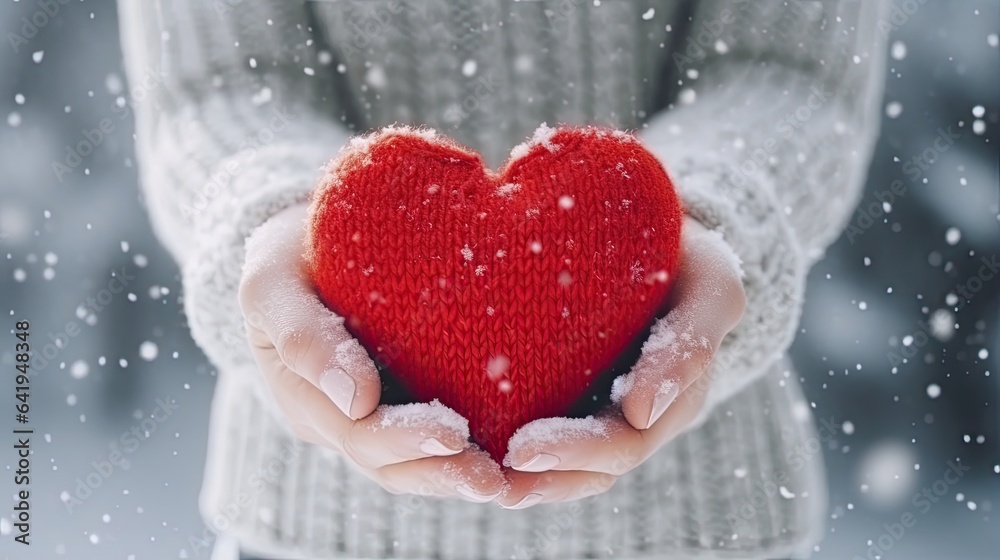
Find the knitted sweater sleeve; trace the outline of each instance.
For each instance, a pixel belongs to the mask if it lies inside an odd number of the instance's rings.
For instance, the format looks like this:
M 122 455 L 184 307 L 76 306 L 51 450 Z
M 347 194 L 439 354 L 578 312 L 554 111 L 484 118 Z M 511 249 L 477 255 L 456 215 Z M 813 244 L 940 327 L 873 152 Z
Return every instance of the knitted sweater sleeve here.
M 698 383 L 708 393 L 705 413 L 755 379 L 791 344 L 798 323 L 807 269 L 839 234 L 858 200 L 877 131 L 882 82 L 883 51 L 877 26 L 881 10 L 880 2 L 697 1 L 688 36 L 678 37 L 668 74 L 684 82 L 671 109 L 653 118 L 643 133 L 647 145 L 662 158 L 675 179 L 689 214 L 721 232 L 742 261 L 748 304 L 742 323 L 726 338 L 707 374 Z
M 348 137 L 348 130 L 335 120 L 339 113 L 330 79 L 330 55 L 313 42 L 309 11 L 304 3 L 259 0 L 232 6 L 224 2 L 173 0 L 122 0 L 119 4 L 121 33 L 136 119 L 137 145 L 145 201 L 157 234 L 182 267 L 184 303 L 193 337 L 222 372 L 250 360 L 236 294 L 244 256 L 244 241 L 248 233 L 280 209 L 308 199 L 324 161 L 335 154 Z

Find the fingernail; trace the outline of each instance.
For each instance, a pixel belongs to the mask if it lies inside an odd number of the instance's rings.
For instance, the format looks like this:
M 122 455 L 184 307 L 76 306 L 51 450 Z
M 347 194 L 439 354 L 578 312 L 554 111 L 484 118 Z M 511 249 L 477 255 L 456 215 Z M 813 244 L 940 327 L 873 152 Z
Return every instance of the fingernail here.
M 654 398 L 648 422 L 647 421 L 646 430 L 650 427 L 661 417 L 676 398 L 679 392 L 679 385 L 675 382 L 671 382 L 669 386 L 663 387 L 657 393 Z
M 510 506 L 503 506 L 501 503 L 501 507 L 512 510 L 523 509 L 536 505 L 542 500 L 543 496 L 537 493 L 530 493 L 517 503 Z
M 546 453 L 540 453 L 530 460 L 520 466 L 516 467 L 516 470 L 528 472 L 541 472 L 549 470 L 557 466 L 560 462 L 559 457 Z
M 453 449 L 449 448 L 443 444 L 436 438 L 428 438 L 419 444 L 419 450 L 425 454 L 439 456 L 447 456 L 459 453 L 462 449 Z
M 322 374 L 319 380 L 320 386 L 323 391 L 347 416 L 353 418 L 350 413 L 356 390 L 356 384 L 352 377 L 347 374 L 343 369 L 336 368 L 327 371 Z
M 500 495 L 500 491 L 492 495 L 484 495 L 477 492 L 471 487 L 464 483 L 463 483 L 456 486 L 456 490 L 461 494 L 470 500 L 479 503 L 484 503 L 492 501 Z

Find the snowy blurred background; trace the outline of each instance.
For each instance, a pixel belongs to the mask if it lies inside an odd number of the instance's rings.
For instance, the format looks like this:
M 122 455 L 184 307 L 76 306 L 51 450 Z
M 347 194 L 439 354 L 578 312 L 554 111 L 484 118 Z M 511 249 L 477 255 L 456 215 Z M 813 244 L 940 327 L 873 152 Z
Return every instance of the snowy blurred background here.
M 1000 4 L 995 0 L 957 0 L 925 3 L 891 35 L 883 127 L 862 206 L 878 214 L 871 223 L 856 214 L 854 235 L 844 234 L 812 272 L 803 321 L 793 354 L 817 419 L 838 426 L 825 448 L 831 499 L 826 538 L 815 556 L 822 559 L 866 558 L 871 546 L 882 546 L 885 559 L 995 558 L 1000 546 L 1000 420 L 999 273 L 994 276 L 982 263 L 1000 257 L 998 146 L 1000 139 Z M 0 508 L 0 558 L 195 558 L 188 539 L 204 530 L 196 508 L 214 373 L 185 328 L 177 267 L 153 236 L 137 191 L 131 113 L 117 100 L 130 95 L 123 76 L 114 0 L 71 1 L 14 51 L 8 32 L 22 34 L 23 19 L 41 10 L 34 0 L 0 0 L 0 28 L 6 36 L 0 57 L 0 307 L 9 325 L 29 318 L 36 349 L 65 332 L 68 321 L 79 325 L 33 380 L 33 545 L 28 553 L 12 544 L 9 507 Z M 92 154 L 59 174 L 52 165 L 105 119 L 110 126 Z M 3 443 L 3 493 L 12 492 L 13 450 Z M 176 401 L 177 409 L 157 423 L 145 421 L 162 401 Z M 972 468 L 953 484 L 942 482 L 950 461 Z M 900 536 L 886 536 L 905 513 L 913 514 L 917 524 Z M 884 206 L 878 196 L 898 180 L 906 191 Z M 120 294 L 102 292 L 122 270 L 127 286 Z M 5 371 L 12 370 L 12 335 L 8 335 L 1 354 Z M 138 446 L 122 435 L 133 430 L 151 432 Z M 934 141 L 948 127 L 959 136 L 951 145 Z M 12 382 L 5 373 L 2 394 L 9 395 Z M 928 487 L 935 501 L 916 499 Z M 110 461 L 116 448 L 127 462 Z

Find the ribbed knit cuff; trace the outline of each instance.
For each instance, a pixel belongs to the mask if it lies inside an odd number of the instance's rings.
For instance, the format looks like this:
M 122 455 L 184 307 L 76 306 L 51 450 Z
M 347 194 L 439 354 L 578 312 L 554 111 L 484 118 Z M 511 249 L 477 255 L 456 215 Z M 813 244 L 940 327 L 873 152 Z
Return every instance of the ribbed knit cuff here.
M 183 281 L 185 292 L 185 307 L 193 337 L 221 372 L 251 363 L 243 315 L 236 299 L 245 257 L 245 239 L 260 225 L 276 213 L 293 205 L 306 203 L 320 176 L 323 163 L 332 158 L 347 139 L 347 132 L 332 131 L 322 137 L 315 137 L 307 141 L 283 142 L 256 151 L 237 154 L 219 164 L 217 173 L 235 169 L 228 184 L 195 219 L 197 238 L 202 242 L 183 263 Z M 259 375 L 246 381 L 255 386 L 264 402 L 272 401 Z
M 669 137 L 672 133 L 661 126 L 650 130 L 645 139 L 650 148 L 665 164 L 684 202 L 686 212 L 709 228 L 720 232 L 742 262 L 747 303 L 743 320 L 724 340 L 709 369 L 692 388 L 699 393 L 707 392 L 706 403 L 694 426 L 701 422 L 716 404 L 738 392 L 761 375 L 768 366 L 781 357 L 793 340 L 800 313 L 806 270 L 802 254 L 769 186 L 760 178 L 743 174 L 734 162 Z

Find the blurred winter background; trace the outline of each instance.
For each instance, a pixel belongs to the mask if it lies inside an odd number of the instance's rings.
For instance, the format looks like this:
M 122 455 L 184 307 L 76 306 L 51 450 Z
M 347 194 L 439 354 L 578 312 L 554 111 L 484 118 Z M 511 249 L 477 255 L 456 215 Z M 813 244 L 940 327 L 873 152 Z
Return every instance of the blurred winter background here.
M 824 447 L 830 484 L 828 531 L 815 557 L 823 559 L 866 557 L 874 545 L 889 559 L 995 558 L 1000 548 L 1000 472 L 998 302 L 1000 275 L 982 265 L 1000 255 L 998 152 L 1000 137 L 1000 4 L 995 0 L 957 0 L 924 3 L 890 38 L 882 130 L 862 206 L 877 214 L 871 223 L 856 214 L 854 235 L 844 235 L 812 271 L 801 331 L 793 353 L 816 417 L 839 427 Z M 177 267 L 153 236 L 137 191 L 131 113 L 121 104 L 127 97 L 113 0 L 70 1 L 15 52 L 8 32 L 22 34 L 23 19 L 41 10 L 34 0 L 1 0 L 0 7 L 0 149 L 0 309 L 11 327 L 16 319 L 29 318 L 36 350 L 74 321 L 81 330 L 55 353 L 33 381 L 33 545 L 28 553 L 12 544 L 9 506 L 0 509 L 0 556 L 7 558 L 195 558 L 188 539 L 204 530 L 196 509 L 214 370 L 190 339 L 182 312 Z M 58 177 L 52 166 L 106 118 L 106 132 L 93 153 Z M 12 391 L 12 335 L 1 347 L 5 396 Z M 12 492 L 13 450 L 3 443 L 3 493 Z M 159 423 L 144 422 L 162 401 L 173 399 L 179 407 Z M 972 468 L 953 484 L 942 482 L 949 461 Z M 125 270 L 125 291 L 101 297 L 113 275 Z M 906 191 L 884 206 L 877 196 L 898 180 Z M 905 512 L 917 521 L 901 537 L 890 534 Z M 121 438 L 133 429 L 151 432 L 136 448 Z M 952 144 L 934 141 L 948 127 L 959 136 Z M 128 460 L 106 467 L 115 447 Z M 934 499 L 916 499 L 926 487 Z

